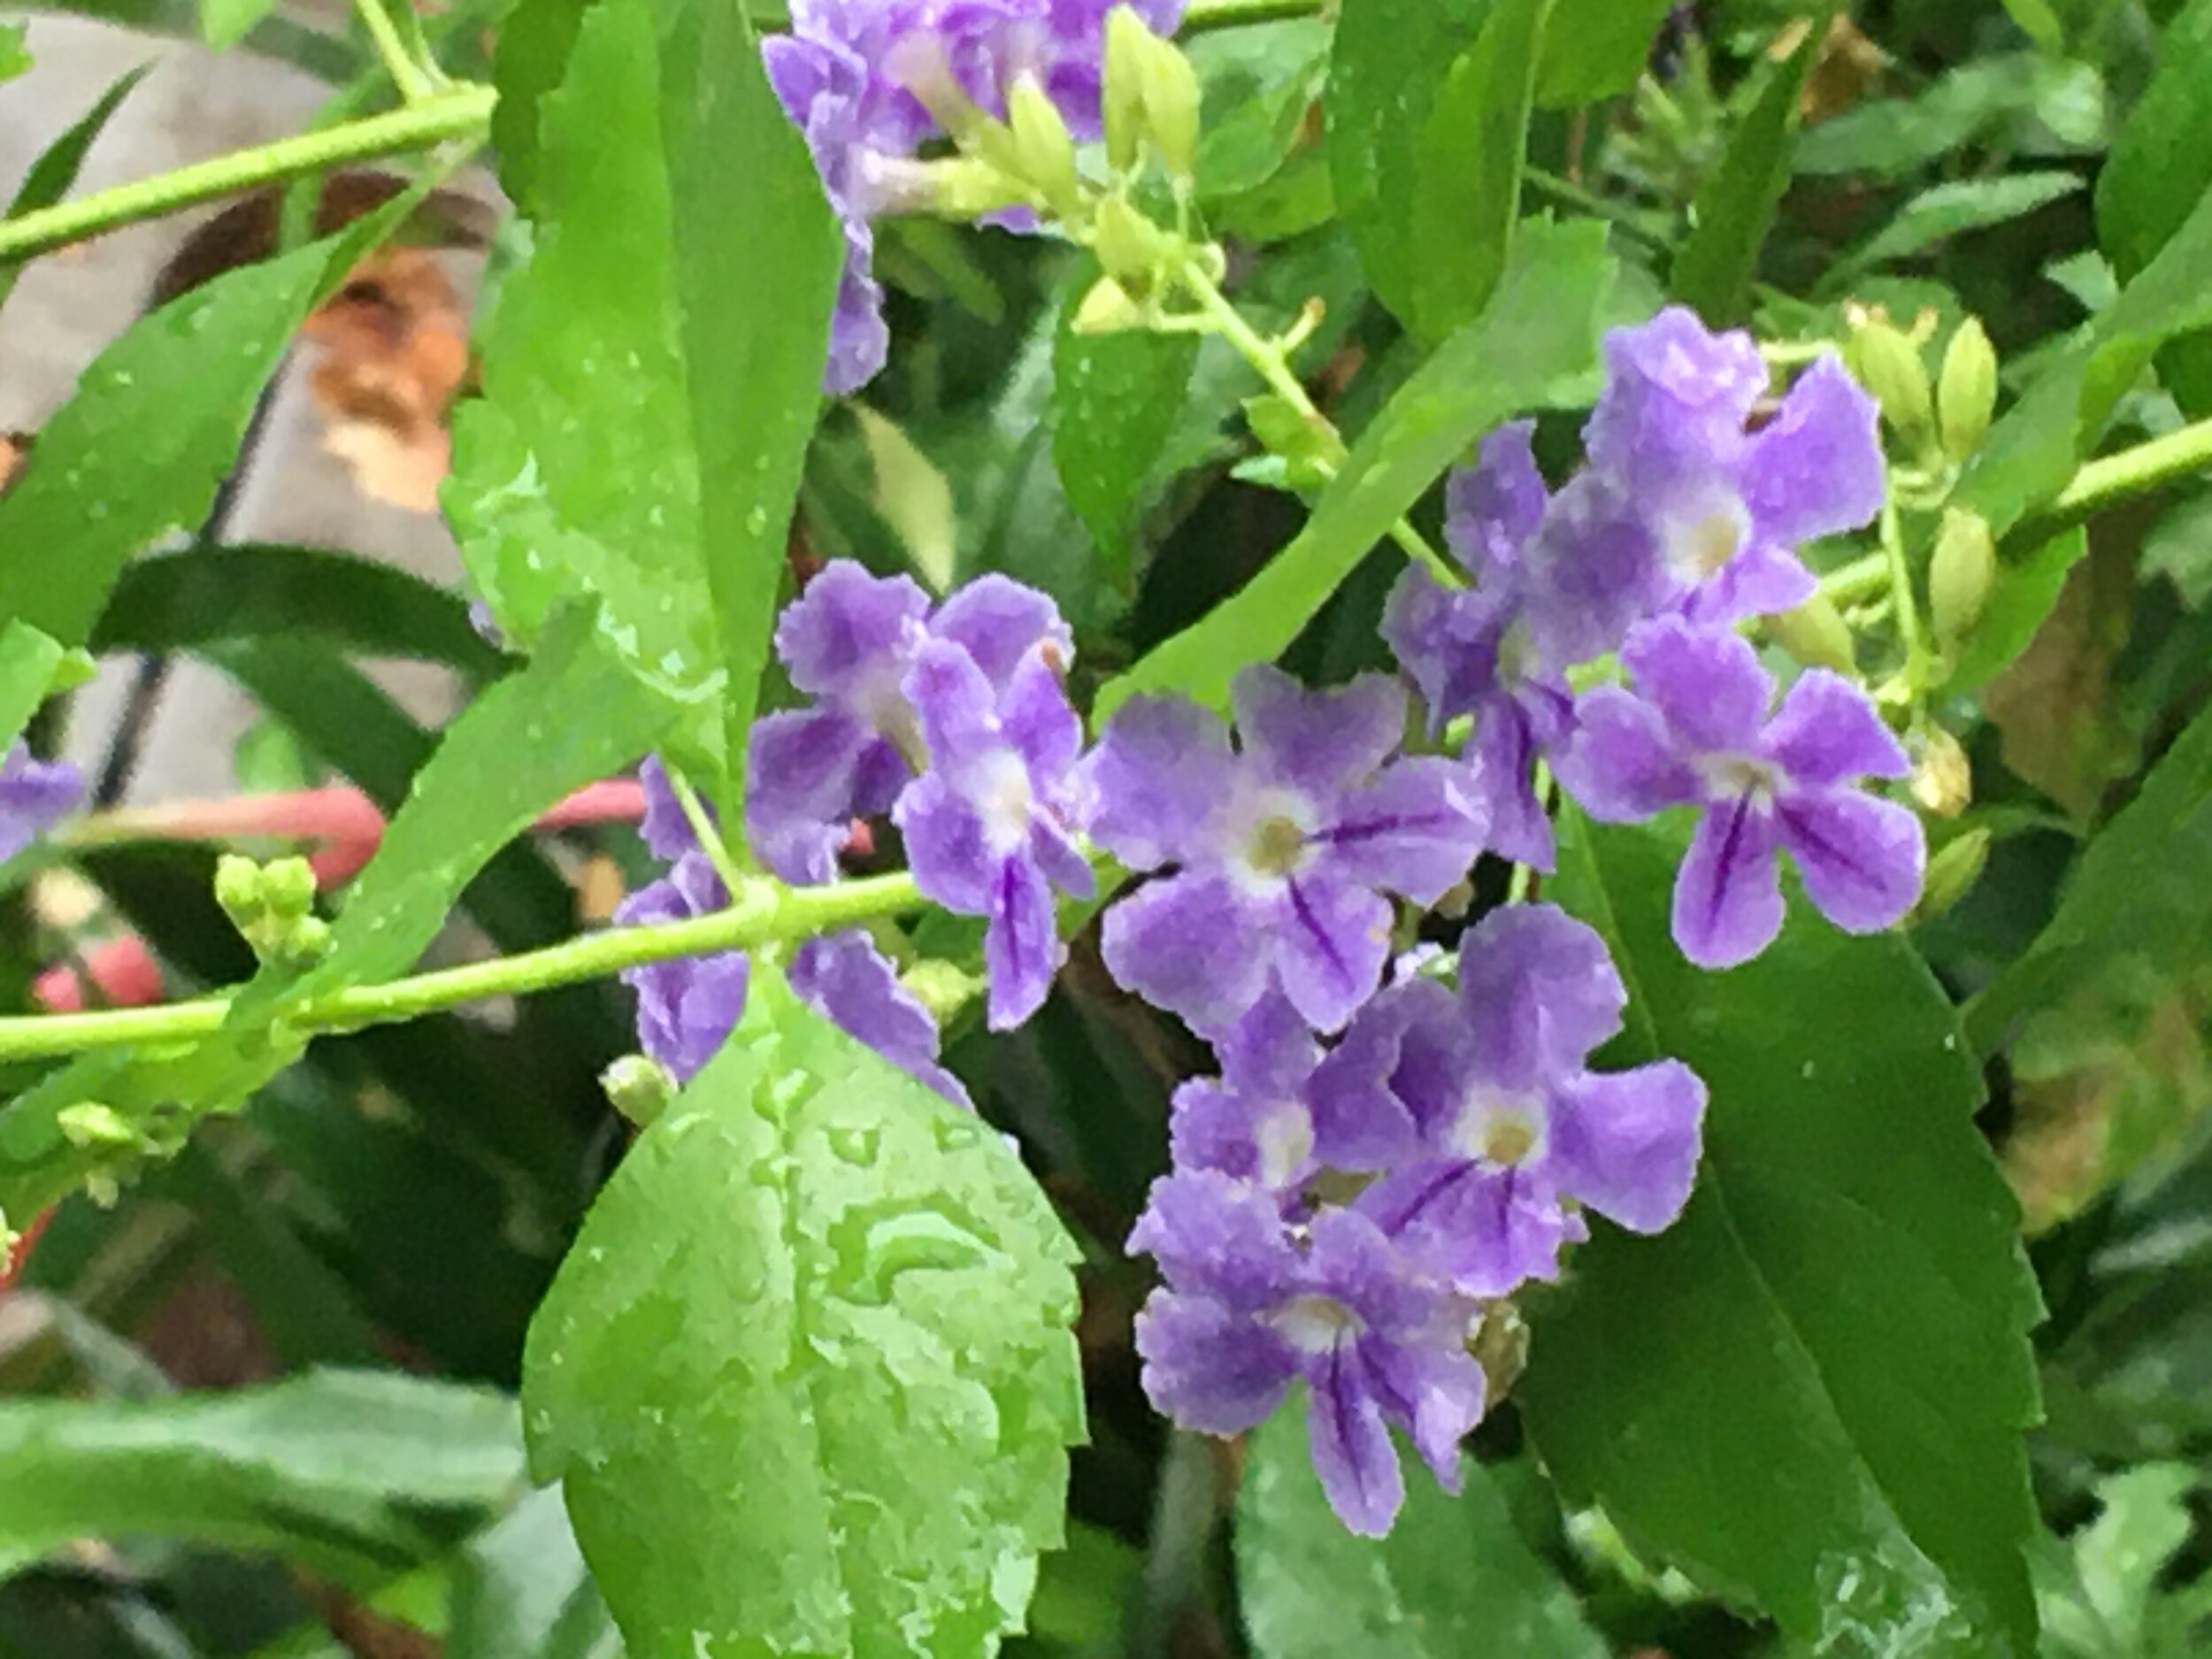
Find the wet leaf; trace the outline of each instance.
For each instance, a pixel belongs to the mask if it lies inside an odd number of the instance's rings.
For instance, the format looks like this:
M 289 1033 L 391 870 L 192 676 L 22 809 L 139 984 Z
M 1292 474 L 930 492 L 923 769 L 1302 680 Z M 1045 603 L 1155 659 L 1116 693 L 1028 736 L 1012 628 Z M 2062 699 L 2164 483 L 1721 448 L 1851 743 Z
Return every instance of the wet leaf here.
M 735 1659 L 802 1652 L 982 1655 L 1022 1622 L 1041 1551 L 1061 1539 L 1066 1445 L 1083 1434 L 1071 1246 L 1036 1187 L 995 1132 L 819 1019 L 760 970 L 739 1035 L 640 1139 L 595 1205 L 530 1333 L 523 1392 L 534 1470 L 565 1481 L 578 1535 L 635 1659 Z
M 2021 1551 L 2034 1522 L 2020 1432 L 2039 1412 L 2028 1328 L 2041 1314 L 2017 1240 L 2017 1210 L 1973 1121 L 1982 1086 L 1949 1000 L 1901 938 L 1849 939 L 1799 905 L 1779 941 L 1755 963 L 1723 975 L 1692 968 L 1670 939 L 1668 911 L 1680 841 L 1659 830 L 1604 829 L 1570 817 L 1553 895 L 1606 934 L 1634 998 L 1619 1060 L 1675 1056 L 1695 1068 L 1712 1090 L 1699 1185 L 1683 1219 L 1656 1239 L 1599 1228 L 1555 1302 L 1532 1310 L 1530 1364 L 1517 1394 L 1545 1463 L 1574 1501 L 1599 1502 L 1636 1548 L 1679 1566 L 1710 1590 L 1763 1609 L 1794 1640 L 1833 1652 L 2030 1659 L 2035 1624 Z
M 120 75 L 83 116 L 42 151 L 24 178 L 6 211 L 12 219 L 59 203 L 75 182 L 88 152 L 117 110 L 153 66 L 146 63 Z M 4 304 L 23 269 L 22 264 L 0 265 L 0 306 Z M 5 39 L 0 36 L 0 59 L 5 59 Z M 0 81 L 9 78 L 4 64 L 0 62 Z

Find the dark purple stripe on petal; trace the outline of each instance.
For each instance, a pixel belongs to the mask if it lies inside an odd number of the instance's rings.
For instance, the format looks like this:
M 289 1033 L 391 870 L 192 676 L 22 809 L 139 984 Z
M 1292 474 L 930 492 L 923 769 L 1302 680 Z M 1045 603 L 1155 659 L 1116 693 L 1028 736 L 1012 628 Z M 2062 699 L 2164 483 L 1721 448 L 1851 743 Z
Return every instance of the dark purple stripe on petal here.
M 1286 884 L 1289 899 L 1298 922 L 1313 941 L 1319 954 L 1348 994 L 1357 993 L 1358 980 L 1350 964 L 1347 963 L 1294 879 Z

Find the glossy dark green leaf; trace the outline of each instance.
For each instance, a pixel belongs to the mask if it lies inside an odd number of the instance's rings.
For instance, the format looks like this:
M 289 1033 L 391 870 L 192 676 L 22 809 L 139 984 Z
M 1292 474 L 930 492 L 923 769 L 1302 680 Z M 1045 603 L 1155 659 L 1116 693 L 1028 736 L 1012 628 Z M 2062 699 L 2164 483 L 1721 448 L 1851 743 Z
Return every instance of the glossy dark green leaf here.
M 1693 211 L 1694 228 L 1674 259 L 1670 284 L 1674 295 L 1717 326 L 1741 320 L 1747 312 L 1759 257 L 1791 176 L 1793 150 L 1800 124 L 1802 92 L 1827 34 L 1824 21 L 1816 20 L 1789 58 L 1773 71 L 1770 81 L 1730 142 L 1724 162 L 1698 195 Z
M 448 664 L 478 679 L 495 676 L 506 658 L 474 631 L 463 597 L 382 560 L 302 547 L 227 544 L 136 561 L 125 571 L 90 639 L 94 652 L 191 650 L 267 636 L 320 638 L 343 649 L 374 656 L 419 658 Z
M 635 1659 L 749 1659 L 798 1653 L 980 1656 L 1021 1623 L 1041 1552 L 1060 1540 L 1068 1443 L 1083 1434 L 1071 1245 L 1033 1180 L 995 1132 L 805 1010 L 757 967 L 751 1006 L 735 1039 L 634 1146 L 595 1207 L 529 1334 L 523 1397 L 534 1470 L 565 1481 L 578 1536 Z
M 19 620 L 11 618 L 0 631 L 0 756 L 5 755 L 48 696 L 65 655 L 61 648 L 45 634 Z
M 1234 1534 L 1244 1620 L 1260 1659 L 1607 1659 L 1608 1646 L 1580 1616 L 1572 1592 L 1520 1536 L 1504 1494 L 1483 1464 L 1463 1463 L 1464 1492 L 1455 1497 L 1443 1492 L 1423 1469 L 1410 1471 L 1406 1505 L 1386 1540 L 1366 1540 L 1350 1533 L 1330 1508 L 1313 1470 L 1302 1399 L 1279 1410 L 1254 1436 L 1248 1452 Z
M 1054 342 L 1052 411 L 1054 457 L 1069 503 L 1081 518 L 1115 587 L 1128 588 L 1135 564 L 1133 542 L 1146 483 L 1180 423 L 1197 348 L 1195 336 L 1128 331 L 1100 335 L 1078 334 L 1070 324 L 1088 282 L 1079 280 L 1073 288 Z
M 2212 0 L 2193 0 L 2167 26 L 2157 42 L 2156 73 L 2133 108 L 2097 180 L 2096 207 L 2099 241 L 2123 281 L 2143 271 L 2182 227 L 2193 208 L 2212 188 Z M 2162 373 L 2183 408 L 2193 415 L 2212 414 L 2212 341 L 2176 342 L 2159 355 Z
M 17 1400 L 0 1403 L 0 1559 L 22 1559 L 86 1536 L 128 1533 L 266 1550 L 357 1585 L 375 1583 L 433 1554 L 472 1517 L 504 1502 L 521 1481 L 523 1457 L 514 1402 L 493 1392 L 387 1373 L 320 1371 L 264 1387 L 217 1395 L 184 1395 L 142 1402 Z
M 1554 0 L 1497 0 L 1475 44 L 1455 64 L 1438 96 L 1419 149 L 1422 184 L 1410 204 L 1416 232 L 1413 285 L 1419 330 L 1427 337 L 1442 338 L 1478 316 L 1506 267 L 1520 214 L 1522 175 L 1539 61 Z
M 1984 1053 L 2002 1046 L 2018 1018 L 2057 1002 L 2072 990 L 2116 968 L 2168 970 L 2200 954 L 2212 918 L 2212 711 L 2200 713 L 2154 767 L 2138 795 L 2093 840 L 2069 879 L 2055 915 L 2031 948 L 1969 1006 L 1968 1029 Z
M 1422 194 L 1432 183 L 1429 127 L 1455 64 L 1474 46 L 1498 0 L 1363 0 L 1346 9 L 1337 24 L 1325 98 L 1326 150 L 1339 214 L 1353 237 L 1375 292 L 1401 319 L 1417 324 L 1420 317 L 1419 273 L 1425 254 L 1419 221 Z
M 86 154 L 119 107 L 153 65 L 145 63 L 127 72 L 117 79 L 88 111 L 42 151 L 25 176 L 7 210 L 7 217 L 13 218 L 55 204 L 65 196 L 77 179 Z M 23 267 L 20 264 L 0 264 L 0 306 L 4 306 Z
M 2018 1210 L 1973 1121 L 1983 1090 L 1957 1016 L 1927 970 L 1901 937 L 1846 937 L 1799 904 L 1778 941 L 1753 964 L 1723 975 L 1701 972 L 1669 937 L 1670 895 L 1682 842 L 1660 830 L 1599 828 L 1569 817 L 1553 895 L 1605 933 L 1633 997 L 1619 1061 L 1671 1054 L 1694 1067 L 1712 1090 L 1699 1184 L 1686 1215 L 1664 1235 L 1641 1240 L 1604 1227 L 1578 1255 L 1563 1293 L 1534 1312 L 1530 1367 L 1517 1393 L 1546 1465 L 1573 1500 L 1597 1502 L 1639 1548 L 1680 1566 L 1709 1588 L 1767 1611 L 1795 1641 L 1831 1652 L 2030 1659 L 2035 1621 L 2021 1550 L 2034 1524 L 2020 1432 L 2039 1411 L 2028 1331 L 2040 1310 L 2018 1242 Z
M 2011 127 L 2075 110 L 2084 111 L 2078 127 L 2068 121 L 2059 136 L 2087 147 L 2102 140 L 2102 80 L 2092 66 L 2026 51 L 1979 57 L 1958 65 L 1913 95 L 1863 101 L 1824 119 L 1798 137 L 1793 165 L 1798 173 L 1828 176 L 1862 173 L 1895 180 Z
M 202 520 L 242 437 L 257 398 L 312 306 L 390 227 L 403 205 L 360 219 L 347 234 L 219 277 L 140 321 L 86 371 L 72 400 L 46 425 L 23 477 L 0 502 L 0 583 L 13 617 L 42 629 L 66 647 L 84 643 L 126 562 L 162 535 Z
M 1102 719 L 1132 694 L 1173 692 L 1225 707 L 1229 684 L 1241 668 L 1279 656 L 1393 525 L 1485 432 L 1514 414 L 1578 396 L 1596 360 L 1601 309 L 1614 271 L 1602 227 L 1588 222 L 1558 226 L 1532 219 L 1516 240 L 1514 261 L 1484 312 L 1432 356 L 1370 424 L 1298 536 L 1240 590 L 1191 627 L 1167 641 L 1102 689 L 1094 707 Z
M 770 634 L 798 472 L 816 410 L 840 250 L 803 143 L 776 105 L 741 12 L 733 6 L 679 6 L 657 23 L 648 0 L 603 0 L 580 23 L 562 86 L 542 100 L 535 253 L 507 283 L 485 361 L 485 392 L 457 420 L 457 472 L 445 494 L 476 581 L 504 629 L 526 644 L 568 595 L 597 594 L 606 635 L 643 682 L 681 698 L 718 686 L 727 708 L 700 707 L 693 742 L 725 774 L 714 792 L 729 805 Z
M 1632 89 L 1650 59 L 1654 42 L 1672 5 L 1672 0 L 1558 0 L 1545 42 L 1537 89 L 1538 103 L 1549 109 L 1574 108 Z
M 2081 189 L 2084 182 L 2080 175 L 2066 171 L 2042 171 L 1937 185 L 1909 199 L 1886 226 L 1839 264 L 1826 283 L 1831 291 L 1842 291 L 1859 274 L 1888 262 L 1912 257 L 1957 234 L 2009 222 Z
M 491 137 L 497 154 L 500 184 L 522 213 L 534 217 L 539 211 L 536 190 L 541 160 L 540 128 L 544 97 L 561 84 L 580 23 L 593 0 L 524 0 L 509 10 L 500 27 L 495 55 L 495 82 L 499 96 L 492 116 Z

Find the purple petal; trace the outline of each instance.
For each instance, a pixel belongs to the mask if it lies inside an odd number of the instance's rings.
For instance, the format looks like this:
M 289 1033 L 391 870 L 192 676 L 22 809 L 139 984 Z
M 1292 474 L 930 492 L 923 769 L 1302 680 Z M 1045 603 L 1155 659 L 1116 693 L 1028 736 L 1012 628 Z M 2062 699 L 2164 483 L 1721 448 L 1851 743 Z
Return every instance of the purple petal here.
M 987 1024 L 995 1032 L 1021 1026 L 1041 1006 L 1066 953 L 1059 936 L 1052 888 L 1033 857 L 1019 854 L 1003 858 L 995 874 L 985 941 L 985 956 L 989 986 Z
M 1694 755 L 1750 755 L 1757 750 L 1775 686 L 1748 641 L 1730 632 L 1700 629 L 1677 618 L 1663 618 L 1642 625 L 1631 634 L 1622 652 L 1622 661 L 1634 678 L 1639 694 L 1661 711 L 1684 749 Z
M 1764 734 L 1763 749 L 1767 757 L 1796 783 L 1839 787 L 1868 776 L 1902 778 L 1910 772 L 1910 760 L 1864 692 L 1830 670 L 1814 669 L 1805 672 L 1790 689 Z
M 1271 1308 L 1293 1294 L 1302 1265 L 1273 1197 L 1251 1185 L 1210 1171 L 1185 1171 L 1155 1181 L 1143 1212 L 1126 1242 L 1129 1254 L 1153 1256 L 1171 1288 L 1249 1313 Z
M 50 826 L 77 809 L 84 796 L 84 780 L 77 766 L 67 761 L 48 762 L 33 758 L 27 745 L 18 741 L 0 764 L 0 864 L 14 857 Z
M 908 577 L 877 578 L 850 560 L 835 560 L 825 566 L 782 614 L 775 633 L 776 648 L 795 686 L 808 695 L 832 698 L 862 714 L 895 689 L 906 661 L 921 637 L 921 624 L 931 602 L 923 589 Z
M 1179 1015 L 1201 1031 L 1223 1029 L 1244 1015 L 1266 990 L 1271 957 L 1255 933 L 1264 919 L 1221 875 L 1190 872 L 1148 883 L 1106 910 L 1101 936 L 1104 962 L 1118 982 L 1156 1006 Z
M 1367 781 L 1399 746 L 1404 737 L 1407 707 L 1404 690 L 1386 676 L 1365 673 L 1340 688 L 1310 689 L 1272 665 L 1256 664 L 1240 672 L 1232 689 L 1241 752 L 1264 780 L 1286 785 L 1320 803 L 1330 803 Z
M 1213 1171 L 1242 1181 L 1262 1182 L 1263 1156 L 1259 1144 L 1257 1118 L 1251 1098 L 1212 1078 L 1188 1079 L 1175 1088 L 1171 1100 L 1170 1147 L 1172 1164 L 1178 1171 Z
M 1673 1224 L 1686 1203 L 1695 1179 L 1708 1090 L 1696 1074 L 1678 1061 L 1665 1060 L 1616 1074 L 1578 1074 L 1555 1090 L 1545 1160 L 1547 1174 L 1569 1195 L 1634 1232 L 1655 1234 Z
M 1479 1424 L 1485 1413 L 1487 1382 L 1481 1367 L 1465 1350 L 1465 1325 L 1463 1320 L 1456 1340 L 1419 1343 L 1370 1340 L 1361 1344 L 1371 1379 L 1390 1416 L 1409 1426 L 1416 1448 L 1442 1487 L 1455 1494 L 1462 1490 L 1461 1441 Z
M 1679 590 L 1679 583 L 1665 562 L 1663 551 L 1640 504 L 1601 473 L 1588 471 L 1570 480 L 1555 496 L 1531 553 L 1525 612 L 1545 662 L 1562 664 L 1579 664 L 1615 649 L 1632 626 Z
M 1088 857 L 1069 833 L 1048 811 L 1040 811 L 1032 818 L 1028 849 L 1054 888 L 1082 901 L 1093 897 L 1096 888 L 1096 873 Z
M 846 255 L 831 320 L 830 353 L 825 366 L 822 390 L 830 396 L 847 396 L 865 386 L 882 370 L 889 352 L 889 329 L 884 315 L 885 290 L 872 274 L 873 231 L 865 221 L 849 216 L 842 222 Z
M 1519 420 L 1497 428 L 1482 440 L 1477 465 L 1455 471 L 1448 480 L 1446 490 L 1446 538 L 1457 561 L 1480 581 L 1517 564 L 1523 548 L 1535 534 L 1551 495 L 1532 453 L 1532 420 Z
M 1240 1019 L 1229 1028 L 1208 1034 L 1220 1061 L 1225 1078 L 1240 1088 L 1277 1094 L 1295 1094 L 1303 1089 L 1322 1054 L 1320 1048 L 1302 1018 L 1279 992 L 1270 991 Z
M 1234 788 L 1235 767 L 1227 729 L 1217 718 L 1193 703 L 1137 696 L 1118 710 L 1080 770 L 1093 805 L 1090 828 L 1092 836 L 1131 869 L 1146 870 L 1193 856 L 1201 830 Z
M 964 649 L 933 638 L 917 648 L 902 682 L 904 693 L 916 712 L 933 770 L 950 770 L 1002 745 L 996 689 Z
M 1751 441 L 1742 470 L 1743 493 L 1761 539 L 1788 547 L 1865 526 L 1879 512 L 1886 493 L 1876 403 L 1833 355 L 1820 357 L 1798 379 L 1773 419 Z
M 1663 716 L 1653 705 L 1620 687 L 1602 687 L 1586 694 L 1577 705 L 1577 733 L 1554 763 L 1561 783 L 1592 817 L 1609 822 L 1640 822 L 1667 808 L 1700 799 L 1704 792 L 1700 777 L 1678 751 L 1676 741 Z
M 1296 1355 L 1271 1328 L 1217 1302 L 1156 1290 L 1134 1321 L 1135 1346 L 1143 1363 L 1141 1381 L 1154 1408 L 1177 1423 L 1201 1432 L 1226 1436 L 1256 1426 L 1280 1405 L 1295 1374 Z
M 872 750 L 890 749 L 856 720 L 834 707 L 768 714 L 753 725 L 748 748 L 748 786 L 745 804 L 748 840 L 773 873 L 798 885 L 823 885 L 836 877 L 838 854 L 849 838 L 864 759 Z
M 994 687 L 1006 686 L 1023 660 L 1041 646 L 1045 648 L 1049 664 L 1064 674 L 1073 657 L 1073 635 L 1051 599 L 1043 593 L 994 572 L 975 578 L 946 600 L 930 624 L 931 634 L 964 649 Z
M 998 715 L 1005 739 L 1019 751 L 1039 780 L 1063 779 L 1076 764 L 1085 741 L 1082 722 L 1069 702 L 1064 682 L 1044 651 L 1033 650 L 1018 662 L 1005 686 Z
M 698 842 L 688 818 L 677 797 L 663 762 L 658 756 L 649 756 L 638 770 L 646 801 L 640 831 L 648 849 L 664 863 L 697 848 Z
M 1579 1070 L 1587 1055 L 1619 1031 L 1627 999 L 1625 987 L 1596 931 L 1550 904 L 1523 904 L 1495 909 L 1462 941 L 1459 967 L 1459 1008 L 1475 1062 L 1486 1083 L 1509 1089 L 1532 1090 L 1562 1071 Z
M 1364 1365 L 1353 1341 L 1342 1340 L 1308 1365 L 1311 1386 L 1309 1411 L 1311 1451 L 1316 1471 L 1332 1507 L 1348 1530 L 1365 1538 L 1386 1536 L 1405 1495 L 1402 1471 L 1379 1404 L 1367 1383 Z
M 1789 792 L 1777 802 L 1776 811 L 1782 844 L 1790 850 L 1812 902 L 1838 926 L 1855 934 L 1879 932 L 1899 922 L 1919 898 L 1926 858 L 1924 833 L 1918 815 L 1899 804 L 1847 790 L 1806 789 Z
M 1525 1168 L 1495 1169 L 1467 1160 L 1440 1160 L 1409 1167 L 1369 1187 L 1357 1201 L 1359 1209 L 1417 1258 L 1470 1297 L 1492 1298 L 1509 1294 L 1527 1281 L 1555 1278 L 1561 1248 L 1583 1235 L 1548 1183 L 1539 1183 Z
M 1281 987 L 1297 1010 L 1318 1031 L 1340 1030 L 1361 1004 L 1374 994 L 1388 956 L 1393 911 L 1388 901 L 1362 887 L 1317 875 L 1291 879 L 1276 906 L 1278 932 L 1275 962 Z
M 1336 1207 L 1321 1210 L 1310 1225 L 1310 1245 L 1305 1265 L 1306 1286 L 1355 1313 L 1366 1332 L 1393 1336 L 1423 1332 L 1432 1325 L 1440 1302 L 1448 1300 L 1426 1273 L 1372 1217 L 1356 1209 Z
M 960 1105 L 972 1105 L 964 1085 L 938 1063 L 940 1038 L 936 1022 L 926 1008 L 900 984 L 895 966 L 862 931 L 854 930 L 808 939 L 793 955 L 787 977 L 793 992 L 838 1026 L 912 1076 Z
M 1533 767 L 1539 756 L 1532 722 L 1518 703 L 1501 697 L 1488 703 L 1479 718 L 1474 741 L 1476 764 L 1471 781 L 1489 826 L 1487 838 L 1491 849 L 1502 857 L 1549 872 L 1555 855 L 1553 826 L 1535 787 Z
M 1432 733 L 1452 718 L 1469 712 L 1497 688 L 1497 648 L 1506 620 L 1506 602 L 1486 591 L 1445 589 L 1422 567 L 1411 565 L 1401 576 L 1386 605 L 1380 630 L 1392 652 L 1423 697 Z
M 963 915 L 987 916 L 992 913 L 1003 854 L 992 850 L 983 818 L 971 802 L 955 790 L 942 775 L 933 772 L 913 781 L 901 795 L 892 815 L 905 841 L 910 866 L 921 892 L 934 902 Z
M 1310 1088 L 1317 1133 L 1317 1155 L 1328 1166 L 1352 1171 L 1382 1171 L 1418 1156 L 1423 1137 L 1458 1111 L 1466 1083 L 1462 1022 L 1449 990 L 1433 979 L 1410 978 L 1392 986 L 1359 1010 L 1341 1040 L 1316 1069 Z
M 1721 569 L 1687 597 L 1681 609 L 1685 618 L 1702 628 L 1723 628 L 1750 617 L 1779 614 L 1809 602 L 1817 590 L 1817 580 L 1793 551 L 1778 544 L 1753 541 L 1729 559 Z
M 1673 896 L 1671 932 L 1686 956 L 1701 967 L 1716 970 L 1736 966 L 1756 956 L 1778 934 L 1784 912 L 1776 861 L 1778 833 L 1772 810 L 1748 793 L 1736 799 L 1716 802 L 1704 812 L 1678 876 Z
M 1427 757 L 1394 762 L 1345 801 L 1333 820 L 1316 839 L 1323 848 L 1321 864 L 1331 873 L 1368 887 L 1400 894 L 1426 906 L 1463 879 L 1482 849 L 1486 823 L 1463 765 L 1441 757 Z
M 1613 330 L 1605 339 L 1609 383 L 1584 432 L 1592 467 L 1614 475 L 1640 495 L 1669 494 L 1685 475 L 1734 472 L 1741 453 L 1745 423 L 1769 384 L 1769 371 L 1752 337 L 1740 330 L 1714 334 L 1688 309 L 1674 305 L 1640 326 Z

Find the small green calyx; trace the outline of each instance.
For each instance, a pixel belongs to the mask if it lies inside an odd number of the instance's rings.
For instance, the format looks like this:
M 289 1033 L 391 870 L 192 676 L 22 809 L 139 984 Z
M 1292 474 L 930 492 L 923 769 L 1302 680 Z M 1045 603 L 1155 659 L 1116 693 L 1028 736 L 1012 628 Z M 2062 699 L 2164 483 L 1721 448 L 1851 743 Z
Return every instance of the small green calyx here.
M 1849 676 L 1856 671 L 1855 641 L 1852 630 L 1833 603 L 1824 595 L 1818 595 L 1795 610 L 1769 618 L 1765 626 L 1772 640 L 1802 666 L 1826 668 Z
M 1992 424 L 1998 390 L 1998 358 L 1980 319 L 1970 317 L 1952 335 L 1941 366 L 1936 395 L 1944 454 L 1955 465 L 1963 465 L 1978 449 Z
M 1978 618 L 1997 578 L 1997 557 L 1994 539 L 1988 523 L 1976 513 L 1960 508 L 1947 508 L 1931 558 L 1929 575 L 1931 619 L 1938 639 L 1948 647 L 1963 639 Z
M 611 1102 L 624 1118 L 641 1130 L 657 1121 L 677 1094 L 677 1084 L 666 1069 L 645 1055 L 636 1053 L 618 1058 L 601 1074 L 601 1084 Z
M 1985 866 L 1993 836 L 1986 827 L 1978 827 L 1961 833 L 1947 843 L 1930 861 L 1921 897 L 1914 913 L 1916 921 L 1925 921 L 1944 914 L 1958 903 L 1974 886 Z

